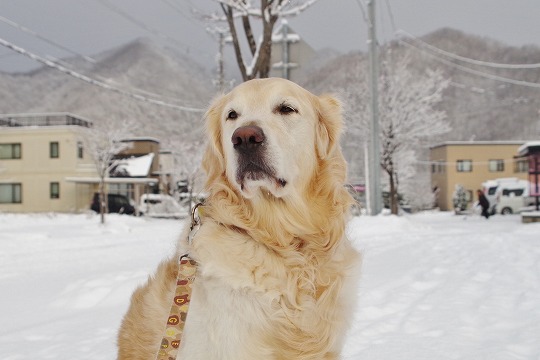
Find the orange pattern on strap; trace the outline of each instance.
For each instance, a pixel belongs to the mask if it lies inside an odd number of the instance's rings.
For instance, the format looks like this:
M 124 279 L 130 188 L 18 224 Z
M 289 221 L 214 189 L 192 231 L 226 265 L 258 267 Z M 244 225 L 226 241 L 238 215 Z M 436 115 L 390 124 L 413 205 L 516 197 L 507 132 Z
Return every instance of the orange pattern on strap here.
M 188 309 L 191 298 L 192 287 L 196 271 L 196 262 L 185 255 L 181 257 L 177 282 L 176 292 L 171 305 L 171 309 L 168 317 L 165 332 L 161 342 L 160 348 L 157 355 L 156 360 L 175 360 L 180 346 Z

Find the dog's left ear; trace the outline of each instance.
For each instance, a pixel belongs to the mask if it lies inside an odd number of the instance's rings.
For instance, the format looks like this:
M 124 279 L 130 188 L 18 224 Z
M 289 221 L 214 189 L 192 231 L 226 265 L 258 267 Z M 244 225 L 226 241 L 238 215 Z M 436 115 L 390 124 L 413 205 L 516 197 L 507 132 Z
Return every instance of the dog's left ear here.
M 320 159 L 325 159 L 332 153 L 338 144 L 343 124 L 342 115 L 342 107 L 340 101 L 331 95 L 323 95 L 318 98 L 318 122 L 316 130 L 317 146 L 317 154 Z

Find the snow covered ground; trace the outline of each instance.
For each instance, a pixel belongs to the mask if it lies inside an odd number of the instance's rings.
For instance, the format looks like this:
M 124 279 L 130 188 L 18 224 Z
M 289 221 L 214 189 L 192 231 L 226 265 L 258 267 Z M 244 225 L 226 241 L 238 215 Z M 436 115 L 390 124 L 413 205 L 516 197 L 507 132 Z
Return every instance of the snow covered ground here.
M 424 360 L 464 359 L 479 360 L 540 359 L 540 224 L 521 224 L 519 216 L 495 216 L 487 220 L 476 216 L 462 217 L 447 213 L 424 213 L 400 217 L 387 216 L 354 218 L 349 227 L 350 237 L 364 255 L 363 275 L 360 283 L 358 311 L 344 353 L 344 359 L 401 359 Z M 114 359 L 116 334 L 121 318 L 126 310 L 132 290 L 146 279 L 161 259 L 171 253 L 182 226 L 179 221 L 110 215 L 105 226 L 101 226 L 96 215 L 22 215 L 0 214 L 0 359 Z

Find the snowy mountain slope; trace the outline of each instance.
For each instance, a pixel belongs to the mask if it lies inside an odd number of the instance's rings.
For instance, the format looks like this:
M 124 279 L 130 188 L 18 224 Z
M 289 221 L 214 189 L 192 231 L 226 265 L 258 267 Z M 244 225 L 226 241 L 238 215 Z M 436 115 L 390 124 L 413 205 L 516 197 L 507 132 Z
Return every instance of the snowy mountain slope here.
M 388 61 L 406 51 L 411 53 L 412 71 L 421 72 L 428 68 L 440 67 L 453 83 L 447 90 L 441 108 L 446 111 L 453 130 L 439 140 L 490 140 L 531 139 L 540 136 L 538 88 L 516 85 L 471 74 L 457 67 L 462 66 L 487 74 L 540 85 L 540 68 L 524 69 L 499 69 L 462 63 L 439 54 L 434 56 L 412 39 L 408 39 L 415 47 L 393 43 L 382 48 L 382 61 Z M 70 111 L 98 121 L 102 119 L 135 118 L 141 125 L 141 132 L 148 132 L 153 136 L 167 136 L 170 130 L 176 135 L 181 134 L 185 124 L 198 124 L 201 114 L 188 113 L 145 103 L 92 86 L 54 70 L 44 68 L 25 74 L 12 74 L 0 73 L 0 113 L 55 111 Z M 217 91 L 211 86 L 211 76 L 195 61 L 170 49 L 158 46 L 145 39 L 139 40 L 94 56 L 98 61 L 93 65 L 77 58 L 65 59 L 73 69 L 98 80 L 134 93 L 175 104 L 204 108 Z M 510 47 L 490 39 L 473 36 L 451 29 L 441 29 L 425 36 L 421 40 L 448 52 L 488 62 L 517 64 L 540 63 L 540 48 L 534 46 Z M 330 55 L 326 54 L 319 70 L 307 69 L 305 86 L 316 93 L 335 91 L 339 93 L 344 84 L 351 81 L 365 83 L 367 67 L 364 54 L 349 54 L 335 57 L 333 61 L 326 61 Z M 446 64 L 439 60 L 446 59 Z
M 538 110 L 540 106 L 538 95 L 540 84 L 540 67 L 520 69 L 505 69 L 476 65 L 458 61 L 440 53 L 431 52 L 419 42 L 403 36 L 413 47 L 394 42 L 381 48 L 381 62 L 386 62 L 392 67 L 393 58 L 397 58 L 407 52 L 411 58 L 411 72 L 418 73 L 424 72 L 426 68 L 441 68 L 446 77 L 451 79 L 452 83 L 446 92 L 440 108 L 446 111 L 453 130 L 436 141 L 455 140 L 521 140 L 534 139 L 540 137 L 540 123 L 538 119 Z M 535 46 L 511 47 L 490 39 L 469 35 L 460 31 L 445 28 L 424 36 L 420 40 L 443 50 L 460 56 L 492 63 L 513 64 L 540 64 L 540 48 Z M 331 91 L 339 93 L 347 83 L 355 82 L 367 84 L 368 63 L 366 54 L 352 53 L 337 58 L 327 64 L 303 85 L 317 93 Z M 494 76 L 529 83 L 533 86 L 511 84 L 506 81 L 493 79 Z M 487 77 L 472 74 L 463 68 L 486 74 Z M 350 114 L 352 122 L 354 114 Z
M 194 124 L 200 127 L 200 119 L 203 112 L 191 113 L 168 107 L 154 105 L 94 86 L 53 69 L 43 68 L 27 74 L 0 74 L 0 105 L 0 113 L 69 111 L 97 122 L 129 118 L 137 122 L 140 135 L 155 136 L 165 141 L 185 133 L 185 128 L 192 128 Z M 79 59 L 67 59 L 69 68 L 121 90 L 171 104 L 204 109 L 215 93 L 210 81 L 210 77 L 203 68 L 185 56 L 180 56 L 168 49 L 159 47 L 144 39 L 140 39 L 123 46 L 103 53 L 96 56 L 97 63 L 93 65 L 84 63 Z
M 348 228 L 348 235 L 363 254 L 363 267 L 358 293 L 358 309 L 343 354 L 343 360 L 376 360 L 383 359 L 426 360 L 441 359 L 537 360 L 540 356 L 540 307 L 540 251 L 539 242 L 540 224 L 521 224 L 519 216 L 494 216 L 487 221 L 479 216 L 458 217 L 451 213 L 422 213 L 403 217 L 386 216 L 353 218 Z M 161 259 L 171 254 L 182 227 L 177 221 L 109 215 L 107 224 L 101 227 L 97 215 L 22 215 L 0 214 L 0 320 L 0 358 L 6 360 L 35 359 L 115 359 L 116 333 L 134 288 L 145 281 Z

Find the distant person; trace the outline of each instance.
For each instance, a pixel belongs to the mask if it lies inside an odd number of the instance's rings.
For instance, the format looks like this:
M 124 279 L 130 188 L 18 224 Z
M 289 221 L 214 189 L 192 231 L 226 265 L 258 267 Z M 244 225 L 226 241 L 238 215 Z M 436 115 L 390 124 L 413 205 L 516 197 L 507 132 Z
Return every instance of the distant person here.
M 484 194 L 482 190 L 478 189 L 477 192 L 479 205 L 481 206 L 482 210 L 482 211 L 481 215 L 488 219 L 490 215 L 489 212 L 490 204 L 488 200 Z

